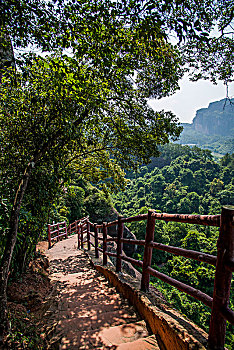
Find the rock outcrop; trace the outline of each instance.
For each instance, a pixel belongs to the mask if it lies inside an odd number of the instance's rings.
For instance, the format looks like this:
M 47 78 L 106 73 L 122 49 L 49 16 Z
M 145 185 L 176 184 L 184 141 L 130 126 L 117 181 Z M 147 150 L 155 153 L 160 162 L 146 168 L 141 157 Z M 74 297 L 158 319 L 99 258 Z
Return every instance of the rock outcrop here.
M 132 256 L 133 254 L 136 250 L 136 246 L 133 244 L 125 244 L 124 242 L 123 247 L 123 249 L 127 256 Z M 109 222 L 117 220 L 119 216 L 119 214 L 113 207 L 111 211 L 111 212 L 103 221 Z M 136 237 L 125 225 L 124 227 L 124 235 L 123 233 L 124 238 L 132 239 L 136 239 Z M 108 235 L 110 235 L 112 237 L 117 236 L 117 225 L 108 228 Z
M 229 136 L 233 135 L 234 131 L 234 99 L 229 100 L 225 99 L 213 102 L 209 104 L 208 108 L 203 108 L 198 110 L 192 124 L 192 128 L 196 131 L 208 135 L 214 135 Z

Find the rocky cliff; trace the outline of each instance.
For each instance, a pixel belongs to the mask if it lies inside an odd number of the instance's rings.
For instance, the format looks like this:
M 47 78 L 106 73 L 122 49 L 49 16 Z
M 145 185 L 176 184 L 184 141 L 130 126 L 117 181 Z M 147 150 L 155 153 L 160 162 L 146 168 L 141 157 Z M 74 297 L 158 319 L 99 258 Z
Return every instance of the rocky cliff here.
M 203 108 L 197 111 L 194 120 L 193 118 L 192 129 L 203 134 L 208 135 L 213 135 L 230 136 L 234 134 L 234 99 L 229 100 L 225 99 L 213 102 L 209 104 L 208 108 Z

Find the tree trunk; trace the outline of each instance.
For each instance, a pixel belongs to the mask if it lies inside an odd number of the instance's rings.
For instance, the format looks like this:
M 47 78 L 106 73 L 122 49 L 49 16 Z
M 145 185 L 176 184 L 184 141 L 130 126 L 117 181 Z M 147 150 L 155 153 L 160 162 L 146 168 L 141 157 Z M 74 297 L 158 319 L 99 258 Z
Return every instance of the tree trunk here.
M 19 215 L 25 191 L 27 187 L 30 174 L 32 170 L 31 164 L 29 164 L 26 169 L 17 191 L 14 202 L 11 214 L 10 221 L 9 229 L 6 243 L 3 255 L 1 262 L 0 271 L 0 342 L 2 342 L 5 334 L 9 329 L 8 313 L 7 304 L 7 287 L 9 271 L 12 258 L 13 251 L 16 243 L 18 227 L 19 219 Z
M 15 64 L 14 52 L 13 49 L 9 34 L 8 34 L 6 30 L 3 30 L 3 28 L 1 28 L 0 39 L 0 84 L 1 84 L 3 72 L 9 67 L 14 67 L 12 68 L 16 69 Z

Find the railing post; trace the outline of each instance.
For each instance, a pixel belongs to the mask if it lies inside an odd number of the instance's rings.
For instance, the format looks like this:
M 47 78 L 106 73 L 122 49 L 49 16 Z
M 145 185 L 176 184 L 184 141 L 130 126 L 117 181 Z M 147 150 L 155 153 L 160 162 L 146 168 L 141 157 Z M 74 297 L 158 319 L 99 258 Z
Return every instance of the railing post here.
M 61 240 L 60 239 L 59 234 L 60 230 L 59 223 L 57 225 L 57 230 L 58 232 L 57 241 Z
M 65 237 L 68 238 L 68 235 L 66 221 L 65 224 L 65 233 L 66 233 Z
M 107 265 L 107 254 L 106 256 L 107 248 L 107 225 L 106 227 L 107 223 L 105 221 L 103 224 L 103 265 Z
M 116 267 L 116 272 L 121 272 L 121 256 L 123 247 L 123 243 L 121 241 L 122 237 L 123 239 L 124 225 L 122 221 L 122 217 L 120 215 L 118 218 L 118 223 L 117 240 L 117 250 Z
M 98 230 L 96 222 L 94 225 L 95 241 L 95 257 L 98 258 L 99 258 L 98 242 Z
M 87 236 L 88 250 L 90 250 L 91 249 L 90 244 L 90 223 L 87 219 Z
M 208 341 L 208 349 L 213 350 L 220 350 L 224 349 L 225 338 L 226 330 L 226 319 L 224 319 L 220 313 L 220 309 L 225 309 L 229 303 L 230 291 L 232 275 L 232 272 L 228 270 L 225 266 L 227 264 L 234 261 L 234 206 L 226 206 L 222 208 L 221 217 L 220 232 L 217 244 L 217 259 L 215 276 L 212 308 Z
M 149 210 L 148 213 L 147 224 L 146 229 L 145 244 L 143 262 L 142 274 L 141 285 L 141 290 L 144 291 L 148 291 L 149 289 L 150 275 L 148 271 L 146 270 L 151 266 L 152 254 L 152 249 L 149 245 L 154 239 L 155 222 L 155 218 L 152 217 L 153 210 Z
M 71 234 L 71 224 L 69 224 L 68 229 L 68 233 L 70 237 Z
M 84 246 L 83 241 L 83 224 L 81 224 L 80 231 L 80 238 L 81 244 L 81 248 L 82 250 Z
M 81 245 L 80 242 L 80 224 L 77 225 L 77 221 L 75 221 L 75 229 L 78 236 L 78 248 L 79 250 Z
M 50 249 L 52 245 L 51 242 L 51 227 L 49 223 L 48 226 L 48 248 Z

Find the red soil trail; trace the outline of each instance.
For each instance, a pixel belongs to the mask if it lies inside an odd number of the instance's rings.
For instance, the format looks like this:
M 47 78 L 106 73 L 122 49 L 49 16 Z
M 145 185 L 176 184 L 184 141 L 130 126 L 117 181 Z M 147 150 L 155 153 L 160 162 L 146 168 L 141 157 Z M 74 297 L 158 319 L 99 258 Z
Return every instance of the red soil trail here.
M 53 337 L 57 341 L 51 342 L 51 349 L 91 349 L 130 350 L 159 349 L 154 335 L 150 335 L 145 323 L 139 316 L 133 307 L 128 304 L 127 300 L 122 298 L 120 294 L 116 292 L 115 288 L 111 287 L 102 275 L 93 268 L 86 254 L 81 250 L 77 250 L 77 236 L 72 236 L 67 239 L 56 243 L 51 249 L 45 251 L 50 263 L 50 275 L 51 279 L 55 285 L 56 293 L 56 301 L 48 312 L 47 317 L 48 324 L 54 324 Z

